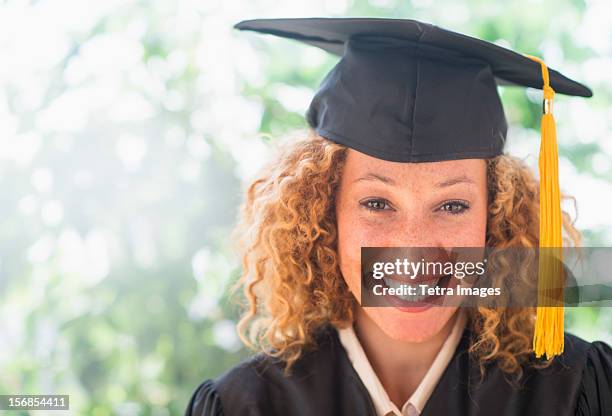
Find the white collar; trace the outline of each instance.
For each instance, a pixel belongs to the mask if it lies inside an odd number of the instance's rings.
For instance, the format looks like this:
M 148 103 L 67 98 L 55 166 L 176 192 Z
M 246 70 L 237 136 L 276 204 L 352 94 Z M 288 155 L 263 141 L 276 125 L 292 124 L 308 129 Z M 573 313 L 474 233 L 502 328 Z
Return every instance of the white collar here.
M 378 377 L 374 371 L 352 326 L 338 330 L 339 338 L 353 366 L 372 398 L 378 416 L 384 416 L 390 414 L 404 416 L 416 416 L 420 414 L 451 359 L 459 342 L 467 320 L 465 314 L 460 308 L 457 318 L 451 331 L 424 377 L 410 398 L 405 402 L 400 411 L 390 399 Z

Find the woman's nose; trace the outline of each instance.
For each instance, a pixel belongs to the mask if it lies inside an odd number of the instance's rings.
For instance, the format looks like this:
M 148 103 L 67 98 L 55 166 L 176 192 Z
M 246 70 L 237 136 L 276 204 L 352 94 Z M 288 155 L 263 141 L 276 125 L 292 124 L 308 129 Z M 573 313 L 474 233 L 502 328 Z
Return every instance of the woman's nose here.
M 386 247 L 439 247 L 443 242 L 443 240 L 435 228 L 421 217 L 411 215 L 403 218 L 396 223 L 393 227 L 385 232 L 383 238 Z

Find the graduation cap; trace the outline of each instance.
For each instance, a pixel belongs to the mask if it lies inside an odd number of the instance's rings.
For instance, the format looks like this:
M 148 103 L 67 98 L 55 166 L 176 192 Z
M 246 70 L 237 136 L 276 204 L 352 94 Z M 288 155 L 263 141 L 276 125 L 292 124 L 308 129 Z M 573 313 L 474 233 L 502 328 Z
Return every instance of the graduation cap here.
M 542 89 L 544 98 L 541 126 L 542 137 L 539 160 L 540 184 L 540 247 L 562 247 L 562 223 L 558 174 L 558 158 L 555 125 L 552 113 L 552 103 L 555 92 L 573 96 L 592 97 L 592 90 L 548 67 L 539 57 L 520 54 L 496 44 L 445 29 L 431 24 L 409 19 L 369 18 L 284 18 L 247 20 L 234 25 L 237 29 L 254 31 L 296 40 L 325 50 L 341 58 L 323 79 L 307 110 L 306 117 L 310 126 L 321 136 L 374 157 L 395 162 L 428 162 L 468 158 L 489 158 L 503 153 L 507 131 L 507 124 L 497 85 L 513 85 Z M 551 357 L 563 352 L 563 307 L 538 307 L 533 347 L 537 356 Z M 540 258 L 539 296 L 550 297 L 554 290 L 555 280 L 551 273 L 551 263 Z

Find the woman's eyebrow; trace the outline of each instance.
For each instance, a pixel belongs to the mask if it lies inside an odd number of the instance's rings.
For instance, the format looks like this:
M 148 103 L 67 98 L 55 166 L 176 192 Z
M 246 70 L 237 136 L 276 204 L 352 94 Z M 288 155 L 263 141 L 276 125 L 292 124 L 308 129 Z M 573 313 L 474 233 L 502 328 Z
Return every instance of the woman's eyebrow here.
M 365 181 L 378 180 L 393 186 L 397 186 L 396 185 L 395 181 L 391 178 L 370 172 L 352 182 L 354 183 L 360 181 Z
M 440 188 L 452 186 L 457 184 L 464 183 L 475 184 L 474 180 L 469 177 L 465 175 L 461 175 L 459 176 L 447 179 L 441 182 L 438 182 L 435 186 Z

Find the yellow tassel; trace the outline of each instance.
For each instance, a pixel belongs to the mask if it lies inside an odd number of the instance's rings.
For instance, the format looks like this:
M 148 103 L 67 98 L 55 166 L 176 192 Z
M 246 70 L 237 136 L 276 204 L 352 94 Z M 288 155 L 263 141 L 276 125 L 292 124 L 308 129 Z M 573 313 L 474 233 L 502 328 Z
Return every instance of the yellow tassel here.
M 537 314 L 533 340 L 533 347 L 536 357 L 541 357 L 544 353 L 547 359 L 562 353 L 564 348 L 564 322 L 563 291 L 564 279 L 562 265 L 562 223 L 560 194 L 558 174 L 558 155 L 555 122 L 552 111 L 552 104 L 555 91 L 549 86 L 549 77 L 547 65 L 539 58 L 529 55 L 524 55 L 529 58 L 540 63 L 542 69 L 544 100 L 544 113 L 541 120 L 541 142 L 539 158 L 540 188 L 540 212 L 539 241 L 540 253 L 539 258 L 538 299 Z

